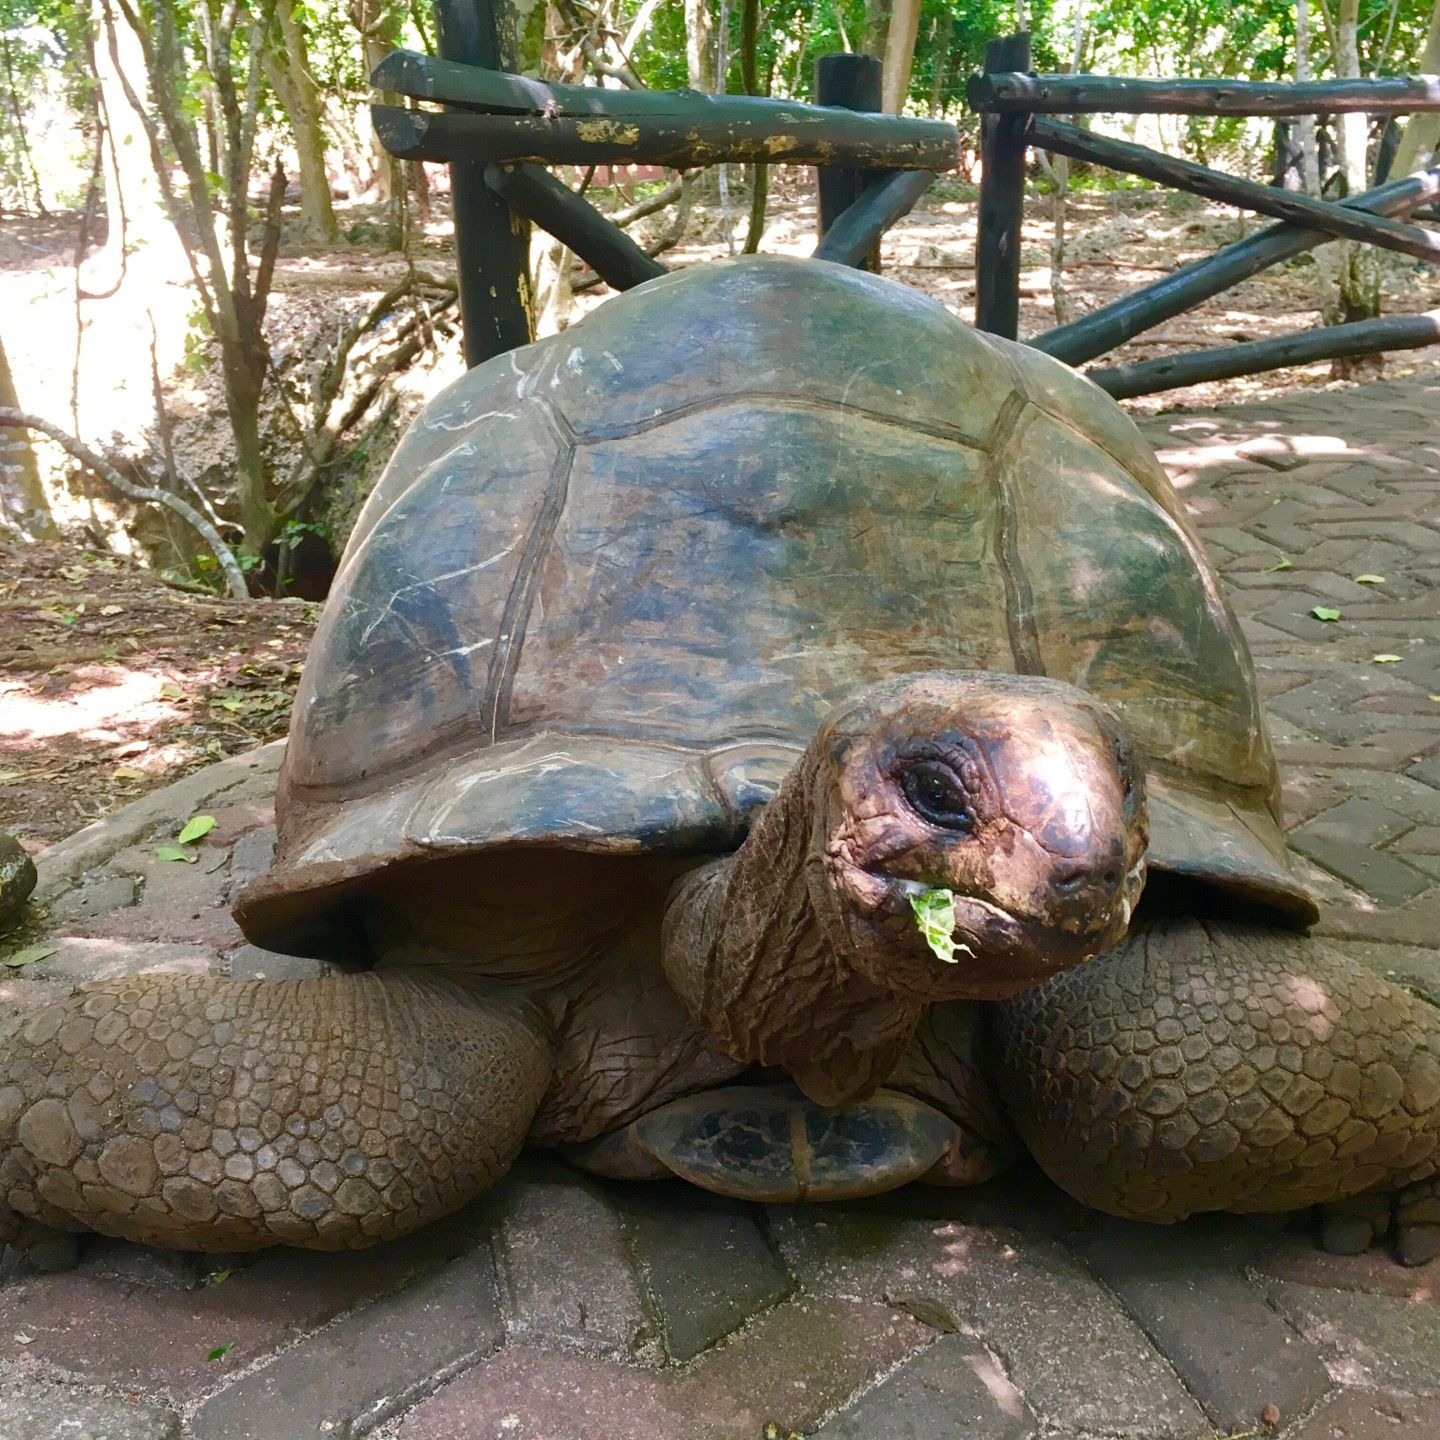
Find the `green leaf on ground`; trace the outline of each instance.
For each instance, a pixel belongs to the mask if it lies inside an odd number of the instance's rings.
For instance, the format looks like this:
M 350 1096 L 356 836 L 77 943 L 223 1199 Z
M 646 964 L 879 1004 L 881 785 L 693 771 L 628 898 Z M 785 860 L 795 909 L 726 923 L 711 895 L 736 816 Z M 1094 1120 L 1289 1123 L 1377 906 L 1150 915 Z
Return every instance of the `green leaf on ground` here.
M 160 685 L 158 693 L 163 698 L 174 700 L 184 699 L 184 691 L 179 685 L 172 681 L 165 681 Z
M 234 1342 L 228 1342 L 215 1347 L 208 1352 L 206 1357 L 207 1361 L 217 1361 L 223 1359 L 234 1346 Z
M 1362 574 L 1355 577 L 1355 583 L 1366 585 L 1377 585 L 1386 583 L 1385 577 L 1374 574 Z
M 14 968 L 22 967 L 42 960 L 56 953 L 58 946 L 40 944 L 23 948 L 12 953 L 2 962 L 7 966 Z
M 195 863 L 199 857 L 192 851 L 188 851 L 176 845 L 161 845 L 155 847 L 155 855 L 162 860 L 184 863 Z
M 1293 563 L 1288 557 L 1282 554 L 1273 564 L 1267 567 L 1261 572 L 1266 574 L 1289 570 L 1293 568 Z
M 183 845 L 191 844 L 207 835 L 216 826 L 216 821 L 213 816 L 201 814 L 191 817 L 186 823 L 177 836 L 178 843 Z
M 1382 664 L 1390 664 L 1399 663 L 1403 658 L 1401 655 L 1392 653 L 1380 653 L 1372 656 L 1373 663 Z
M 1316 619 L 1325 622 L 1334 622 L 1340 620 L 1342 614 L 1338 609 L 1322 606 L 1312 607 L 1311 615 Z

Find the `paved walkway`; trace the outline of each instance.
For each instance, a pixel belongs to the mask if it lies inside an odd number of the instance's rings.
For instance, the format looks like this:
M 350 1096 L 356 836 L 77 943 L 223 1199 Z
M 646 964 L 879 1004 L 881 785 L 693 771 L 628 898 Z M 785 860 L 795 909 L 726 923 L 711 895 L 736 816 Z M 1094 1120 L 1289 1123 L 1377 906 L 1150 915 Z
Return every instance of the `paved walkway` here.
M 398 1244 L 346 1257 L 280 1252 L 228 1260 L 164 1254 L 94 1239 L 73 1272 L 38 1276 L 11 1255 L 0 1266 L 0 1438 L 283 1440 L 375 1434 L 397 1440 L 747 1440 L 817 1433 L 830 1440 L 1194 1439 L 1238 1432 L 1301 1440 L 1433 1440 L 1440 1432 L 1440 1264 L 1410 1272 L 1377 1254 L 1345 1259 L 1318 1254 L 1306 1229 L 1219 1218 L 1158 1230 L 1082 1212 L 1031 1171 L 972 1192 L 906 1191 L 861 1205 L 769 1209 L 714 1200 L 688 1188 L 601 1185 L 538 1157 L 469 1211 Z M 1288 781 L 1294 842 L 1327 904 L 1323 931 L 1440 1001 L 1440 385 L 1390 383 L 1255 408 L 1162 418 L 1148 427 L 1222 564 L 1258 658 Z M 275 749 L 213 766 L 47 852 L 40 893 L 54 955 L 0 985 L 0 1004 L 30 1005 L 71 979 L 157 968 L 297 975 L 308 967 L 244 945 L 224 902 L 267 861 Z M 220 820 L 194 866 L 156 862 L 152 848 L 200 808 Z

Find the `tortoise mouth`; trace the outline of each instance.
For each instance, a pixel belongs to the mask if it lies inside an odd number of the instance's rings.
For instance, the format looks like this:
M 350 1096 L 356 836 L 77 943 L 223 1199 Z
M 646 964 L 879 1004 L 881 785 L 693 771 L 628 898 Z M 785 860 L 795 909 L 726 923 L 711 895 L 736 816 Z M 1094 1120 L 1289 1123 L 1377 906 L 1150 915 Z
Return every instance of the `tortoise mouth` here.
M 1122 940 L 1144 888 L 1147 867 L 1142 856 L 1122 878 L 1111 898 L 1080 918 L 1007 909 L 987 896 L 953 891 L 953 923 L 948 957 L 927 941 L 911 901 L 931 891 L 924 883 L 901 877 L 868 875 L 871 890 L 849 922 L 855 963 L 868 979 L 901 998 L 923 1002 L 1008 999 L 1106 951 Z

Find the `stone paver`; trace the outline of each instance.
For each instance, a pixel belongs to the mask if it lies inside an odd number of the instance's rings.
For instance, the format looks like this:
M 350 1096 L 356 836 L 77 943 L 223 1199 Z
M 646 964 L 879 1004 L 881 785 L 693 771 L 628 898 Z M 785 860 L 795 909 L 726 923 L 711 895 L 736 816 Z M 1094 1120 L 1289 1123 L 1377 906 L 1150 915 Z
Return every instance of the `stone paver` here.
M 1019 1390 L 1006 1375 L 994 1355 L 965 1336 L 947 1334 L 916 1355 L 818 1432 L 823 1440 L 873 1440 L 880 1435 L 889 1440 L 953 1440 L 958 1435 L 970 1440 L 1026 1440 L 1036 1432 L 1036 1421 Z
M 656 1331 L 621 1214 L 599 1187 L 557 1165 L 506 1187 L 496 1254 L 506 1325 L 513 1339 L 543 1341 L 548 1339 L 595 1353 L 634 1357 L 648 1352 Z M 557 1244 L 557 1237 L 583 1237 L 583 1244 Z
M 475 1212 L 467 1212 L 390 1245 L 342 1256 L 277 1248 L 235 1268 L 221 1283 L 166 1290 L 104 1278 L 87 1267 L 56 1275 L 24 1275 L 0 1289 L 0 1375 L 8 1365 L 24 1373 L 48 1372 L 100 1384 L 161 1395 L 183 1403 L 197 1401 L 241 1369 L 319 1328 L 336 1316 L 383 1296 L 439 1265 L 471 1241 Z
M 1087 1236 L 1080 1250 L 1089 1267 L 1114 1293 L 1218 1426 L 1231 1431 L 1255 1427 L 1270 1406 L 1286 1421 L 1307 1413 L 1331 1390 L 1331 1378 L 1318 1353 L 1304 1343 L 1244 1275 L 1244 1265 L 1265 1243 L 1255 1226 L 1202 1217 L 1187 1227 L 1157 1227 L 1113 1221 Z
M 822 1297 L 791 1301 L 758 1317 L 750 1325 L 684 1369 L 648 1373 L 592 1359 L 512 1347 L 420 1405 L 399 1429 L 401 1440 L 640 1440 L 674 1436 L 692 1440 L 760 1440 L 767 1424 L 775 1424 L 781 1432 L 809 1430 L 933 1338 L 934 1332 L 905 1313 L 880 1305 Z
M 674 1360 L 689 1360 L 738 1327 L 749 1315 L 782 1299 L 792 1289 L 789 1277 L 760 1234 L 749 1208 L 713 1197 L 675 1182 L 636 1187 L 622 1201 L 633 1225 L 633 1241 L 641 1274 L 658 1312 L 666 1351 Z
M 1440 1400 L 1360 1391 L 1349 1391 L 1335 1398 L 1294 1432 L 1293 1440 L 1433 1440 L 1440 1432 Z
M 1168 1363 L 1117 1301 L 1064 1246 L 1038 1236 L 957 1223 L 910 1220 L 878 1213 L 859 1215 L 813 1206 L 777 1211 L 772 1227 L 781 1250 L 807 1290 L 882 1299 L 979 1335 L 997 1355 L 1039 1419 L 1053 1428 L 1132 1436 L 1203 1436 L 1211 1427 Z
M 0 1382 L 0 1435 L 7 1440 L 181 1440 L 181 1420 L 174 1411 L 129 1400 L 108 1397 L 69 1386 Z
M 209 1399 L 196 1414 L 192 1431 L 198 1440 L 316 1440 L 362 1434 L 499 1347 L 504 1338 L 494 1286 L 494 1272 L 489 1250 L 483 1247 L 402 1290 L 385 1297 L 313 1335 Z
M 554 1159 L 526 1160 L 469 1211 L 398 1244 L 356 1254 L 184 1257 L 86 1237 L 73 1272 L 39 1275 L 12 1251 L 0 1255 L 0 1440 L 213 1440 L 370 1435 L 383 1440 L 731 1440 L 818 1433 L 835 1440 L 1207 1440 L 1235 1428 L 1280 1440 L 1421 1440 L 1440 1435 L 1440 1263 L 1407 1271 L 1379 1252 L 1339 1258 L 1315 1251 L 1311 1226 L 1214 1219 L 1162 1230 L 1111 1222 L 1073 1204 L 1028 1167 L 972 1193 L 914 1188 L 861 1205 L 801 1208 L 747 1206 L 676 1186 L 628 1186 L 576 1176 Z M 1325 905 L 1318 934 L 1440 1005 L 1440 385 L 1410 381 L 1150 420 L 1144 425 L 1219 564 L 1253 650 L 1282 766 L 1297 864 Z M 47 943 L 55 952 L 17 976 L 0 965 L 0 1010 L 35 1007 L 80 979 L 166 968 L 278 979 L 318 974 L 318 966 L 248 946 L 228 912 L 236 892 L 268 866 L 274 845 L 273 793 L 279 745 L 201 771 L 53 847 L 40 860 L 33 922 L 7 944 Z M 218 820 L 191 867 L 160 862 L 153 848 L 200 810 Z
M 1345 1383 L 1395 1389 L 1423 1395 L 1440 1395 L 1440 1305 L 1384 1295 L 1350 1292 L 1337 1294 L 1287 1282 L 1276 1282 L 1267 1287 L 1271 1301 L 1297 1328 L 1303 1337 L 1320 1347 L 1337 1379 Z

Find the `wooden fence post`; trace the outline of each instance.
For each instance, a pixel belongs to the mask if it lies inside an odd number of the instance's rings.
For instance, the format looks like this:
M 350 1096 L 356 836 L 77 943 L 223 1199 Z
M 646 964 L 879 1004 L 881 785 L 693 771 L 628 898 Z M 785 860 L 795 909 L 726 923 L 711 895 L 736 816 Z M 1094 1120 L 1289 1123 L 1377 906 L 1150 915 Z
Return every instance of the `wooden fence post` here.
M 815 73 L 815 98 L 817 104 L 843 107 L 854 111 L 877 112 L 882 108 L 882 62 L 875 56 L 851 53 L 836 53 L 817 57 Z M 822 241 L 833 223 L 880 174 L 832 166 L 817 167 L 818 199 L 818 236 Z M 879 241 L 860 268 L 879 272 Z
M 458 283 L 466 365 L 473 367 L 492 357 L 528 343 L 533 338 L 529 270 L 529 227 L 485 181 L 485 159 L 450 163 L 452 209 L 455 235 Z M 503 69 L 494 0 L 435 0 L 440 55 L 446 59 L 496 70 Z
M 998 115 L 982 114 L 982 171 L 976 257 L 977 291 L 975 322 L 979 329 L 1013 339 L 1018 338 L 1020 257 L 1028 115 Z M 984 67 L 986 73 L 1026 71 L 1030 68 L 1030 36 L 1024 32 L 987 43 Z

